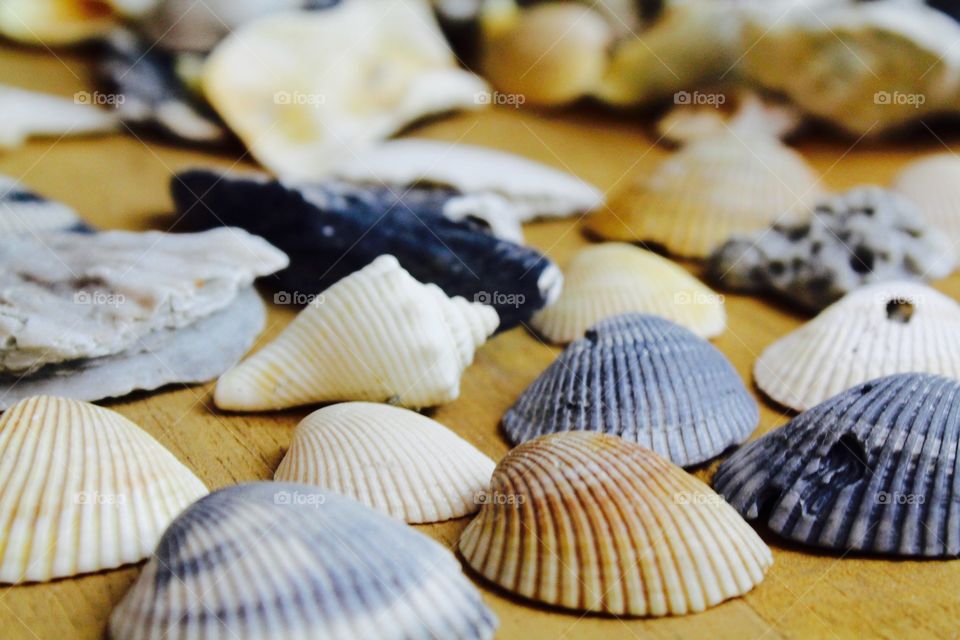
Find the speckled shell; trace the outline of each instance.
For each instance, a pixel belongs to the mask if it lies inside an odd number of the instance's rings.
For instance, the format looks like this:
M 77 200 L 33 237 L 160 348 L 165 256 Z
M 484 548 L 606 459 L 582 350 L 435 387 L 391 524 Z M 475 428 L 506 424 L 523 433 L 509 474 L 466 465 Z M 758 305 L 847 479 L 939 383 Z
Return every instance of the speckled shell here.
M 458 398 L 461 374 L 473 360 L 474 352 L 497 328 L 497 313 L 492 307 L 458 298 L 448 298 L 437 286 L 421 284 L 403 270 L 393 256 L 383 256 L 332 286 L 307 306 L 275 340 L 220 378 L 213 398 L 219 408 L 231 410 L 268 410 L 334 400 L 357 400 L 388 401 L 403 406 L 426 408 Z
M 960 304 L 933 289 L 914 282 L 892 282 L 863 287 L 849 294 L 798 329 L 770 345 L 755 362 L 754 376 L 757 386 L 778 403 L 796 410 L 806 410 L 843 391 L 868 380 L 896 373 L 921 372 L 960 377 Z
M 152 551 L 165 528 L 184 507 L 208 492 L 199 479 L 153 438 L 123 416 L 87 403 L 40 395 L 17 403 L 0 417 L 0 549 L 0 583 L 38 582 L 114 568 L 145 559 Z
M 114 640 L 290 640 L 380 638 L 395 640 L 414 638 L 449 638 L 453 640 L 485 640 L 493 637 L 498 621 L 463 574 L 457 560 L 446 548 L 414 529 L 341 496 L 302 484 L 258 482 L 233 486 L 216 492 L 191 506 L 168 528 L 150 562 L 111 616 L 109 630 Z
M 564 286 L 558 301 L 539 312 L 530 323 L 539 333 L 554 343 L 566 343 L 583 336 L 587 329 L 601 319 L 624 313 L 635 312 L 657 315 L 678 323 L 702 337 L 715 337 L 724 331 L 726 318 L 723 296 L 717 295 L 678 265 L 655 254 L 627 244 L 607 243 L 582 249 L 564 270 Z
M 646 616 L 678 615 L 702 611 L 725 600 L 745 594 L 758 584 L 772 563 L 772 554 L 753 530 L 722 499 L 700 481 L 641 446 L 602 434 L 575 432 L 543 437 L 515 448 L 496 466 L 487 503 L 464 531 L 458 544 L 463 557 L 478 573 L 507 590 L 537 601 L 568 608 L 621 615 Z
M 954 247 L 960 245 L 960 159 L 951 153 L 942 153 L 926 156 L 908 164 L 896 177 L 892 188 L 918 205 L 928 223 L 945 234 Z
M 0 237 L 12 235 L 36 233 L 55 230 L 79 230 L 87 227 L 71 208 L 58 202 L 47 199 L 25 188 L 18 181 L 0 174 Z
M 842 393 L 794 418 L 782 427 L 743 447 L 721 465 L 712 483 L 746 519 L 762 521 L 784 538 L 814 546 L 904 556 L 956 556 L 960 551 L 960 501 L 956 463 L 960 455 L 960 382 L 945 377 L 909 372 L 867 382 Z
M 289 450 L 275 473 L 275 480 L 311 484 L 351 497 L 364 504 L 410 523 L 430 523 L 459 517 L 475 512 L 479 507 L 477 496 L 487 489 L 494 462 L 466 441 L 436 421 L 409 410 L 376 403 L 352 402 L 325 407 L 307 416 L 297 427 Z
M 684 467 L 711 459 L 729 447 L 744 441 L 760 421 L 758 408 L 729 361 L 711 344 L 680 326 L 659 317 L 627 314 L 600 321 L 587 332 L 586 337 L 569 345 L 557 360 L 525 390 L 503 418 L 504 430 L 512 443 L 521 443 L 541 435 L 566 431 L 594 431 L 617 435 L 651 449 Z

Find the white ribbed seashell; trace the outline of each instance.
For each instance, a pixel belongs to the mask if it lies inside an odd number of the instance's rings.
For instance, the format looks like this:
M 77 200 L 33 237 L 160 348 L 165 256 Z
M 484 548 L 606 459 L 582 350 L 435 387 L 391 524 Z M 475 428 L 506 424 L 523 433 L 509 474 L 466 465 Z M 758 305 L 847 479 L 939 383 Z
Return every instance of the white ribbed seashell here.
M 678 265 L 651 252 L 623 243 L 606 243 L 586 248 L 579 252 L 564 270 L 564 287 L 558 300 L 534 316 L 531 324 L 539 333 L 554 343 L 566 343 L 582 337 L 586 330 L 602 319 L 621 314 L 634 312 L 661 316 L 689 329 L 701 337 L 716 337 L 725 329 L 725 315 L 723 297 L 713 292 Z
M 960 304 L 931 288 L 918 283 L 900 281 L 866 286 L 852 292 L 820 313 L 816 318 L 769 346 L 755 363 L 754 378 L 759 388 L 778 403 L 799 411 L 807 410 L 843 391 L 864 382 L 888 375 L 907 372 L 932 373 L 960 379 Z
M 908 164 L 896 177 L 893 183 L 893 189 L 918 205 L 926 222 L 946 235 L 955 246 L 960 245 L 960 159 L 952 153 L 940 153 L 927 156 Z
M 307 416 L 297 427 L 289 450 L 275 473 L 274 480 L 313 484 L 353 498 L 364 504 L 410 523 L 437 522 L 473 513 L 480 507 L 476 497 L 487 489 L 494 462 L 466 441 L 436 421 L 409 410 L 377 403 L 351 402 L 326 407 Z
M 91 105 L 91 94 L 80 92 L 71 99 L 12 87 L 0 84 L 0 150 L 14 148 L 24 144 L 29 138 L 49 136 L 58 138 L 108 132 L 117 129 L 118 121 L 112 114 Z
M 139 561 L 149 556 L 164 530 L 183 508 L 208 492 L 200 480 L 159 443 L 126 418 L 112 411 L 83 402 L 39 395 L 22 401 L 10 408 L 0 420 L 0 560 L 0 583 L 37 582 L 103 570 Z
M 214 395 L 217 407 L 230 410 L 266 410 L 334 400 L 387 400 L 403 406 L 426 407 L 450 401 L 459 396 L 460 376 L 473 359 L 475 350 L 494 332 L 500 322 L 493 307 L 446 296 L 436 285 L 419 283 L 402 268 L 394 257 L 386 254 L 328 288 L 293 320 L 277 339 L 220 378 Z

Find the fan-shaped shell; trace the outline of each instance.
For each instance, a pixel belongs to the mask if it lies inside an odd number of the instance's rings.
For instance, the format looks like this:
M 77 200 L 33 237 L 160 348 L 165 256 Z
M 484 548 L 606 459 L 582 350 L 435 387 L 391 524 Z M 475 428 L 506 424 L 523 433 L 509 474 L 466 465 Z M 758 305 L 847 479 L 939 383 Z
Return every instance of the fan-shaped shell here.
M 18 402 L 0 417 L 0 557 L 0 581 L 7 583 L 37 582 L 114 568 L 145 559 L 152 551 L 163 530 L 184 507 L 208 492 L 200 480 L 154 439 L 130 421 L 115 412 L 86 403 L 54 397 L 38 396 Z
M 782 427 L 743 447 L 721 465 L 712 483 L 746 519 L 763 519 L 771 530 L 788 539 L 819 547 L 911 556 L 956 556 L 960 551 L 960 501 L 956 463 L 960 455 L 960 382 L 945 377 L 907 372 L 868 382 L 846 391 L 801 414 Z
M 436 421 L 409 410 L 376 403 L 350 402 L 323 408 L 307 416 L 297 427 L 289 450 L 275 473 L 275 480 L 312 484 L 351 497 L 366 505 L 411 523 L 437 522 L 473 513 L 480 507 L 477 498 L 487 487 L 495 463 L 466 441 Z
M 605 318 L 629 312 L 645 313 L 665 317 L 704 337 L 715 337 L 724 331 L 725 315 L 723 299 L 690 275 L 678 265 L 655 254 L 627 244 L 606 243 L 587 248 L 578 253 L 564 271 L 564 287 L 557 301 L 534 316 L 531 325 L 543 336 L 554 343 L 566 343 L 581 337 L 590 326 Z
M 760 582 L 773 560 L 770 552 L 753 530 L 718 496 L 702 482 L 644 448 L 615 437 L 595 433 L 573 432 L 542 437 L 514 449 L 499 463 L 494 473 L 488 500 L 461 536 L 459 547 L 466 561 L 483 576 L 511 592 L 542 602 L 573 609 L 640 616 L 694 613 L 749 591 Z
M 960 304 L 931 288 L 912 282 L 891 282 L 867 286 L 850 293 L 803 326 L 769 346 L 755 363 L 754 376 L 757 386 L 778 403 L 796 410 L 806 410 L 846 389 L 875 378 L 902 372 L 924 372 L 960 377 Z
M 955 248 L 960 242 L 960 159 L 951 153 L 941 153 L 924 157 L 909 164 L 898 174 L 893 183 L 894 189 L 918 205 L 926 221 L 933 227 L 945 234 Z
M 110 634 L 117 640 L 175 640 L 201 638 L 208 640 L 286 640 L 378 638 L 441 638 L 476 640 L 492 638 L 498 622 L 464 574 L 455 557 L 443 546 L 411 528 L 344 497 L 302 484 L 261 482 L 233 486 L 214 493 L 190 507 L 166 531 L 153 557 L 110 618 Z
M 569 345 L 555 362 L 528 387 L 503 418 L 504 429 L 512 443 L 521 443 L 544 434 L 568 431 L 595 431 L 616 435 L 649 448 L 683 467 L 709 460 L 731 446 L 744 441 L 760 421 L 758 407 L 729 361 L 711 344 L 670 321 L 653 316 L 628 314 L 602 320 L 587 332 L 586 337 Z
M 331 400 L 389 400 L 397 405 L 417 407 L 431 406 L 453 400 L 459 395 L 460 376 L 473 359 L 474 352 L 495 330 L 499 321 L 495 309 L 459 298 L 448 298 L 437 286 L 420 284 L 404 270 L 393 256 L 380 256 L 368 266 L 336 283 L 303 310 L 274 341 L 220 378 L 215 391 L 215 402 L 220 408 L 234 410 L 276 409 Z

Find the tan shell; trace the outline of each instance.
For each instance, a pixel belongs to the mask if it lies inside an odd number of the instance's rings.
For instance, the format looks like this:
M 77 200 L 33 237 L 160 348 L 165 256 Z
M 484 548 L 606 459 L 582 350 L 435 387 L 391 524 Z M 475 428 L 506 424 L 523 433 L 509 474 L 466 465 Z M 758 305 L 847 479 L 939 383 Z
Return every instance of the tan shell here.
M 17 403 L 0 418 L 0 554 L 0 583 L 37 582 L 119 567 L 149 557 L 165 529 L 185 507 L 208 492 L 199 479 L 148 434 L 118 413 L 83 402 L 39 395 Z
M 920 207 L 926 222 L 943 232 L 954 245 L 960 245 L 960 159 L 952 153 L 940 153 L 923 157 L 907 165 L 897 176 L 892 185 L 894 190 L 911 200 Z
M 111 8 L 107 3 L 85 0 L 4 0 L 0 5 L 0 35 L 24 43 L 47 46 L 55 46 L 71 44 L 95 38 L 103 35 L 116 25 Z
M 542 335 L 553 343 L 567 343 L 583 336 L 586 330 L 602 319 L 629 312 L 658 315 L 686 327 L 701 337 L 716 337 L 725 329 L 725 314 L 723 296 L 716 294 L 689 274 L 680 266 L 651 252 L 623 243 L 607 243 L 586 248 L 578 253 L 564 271 L 564 287 L 557 302 L 538 313 L 530 323 Z
M 486 503 L 461 536 L 459 548 L 467 562 L 483 576 L 507 590 L 537 601 L 567 608 L 624 615 L 653 616 L 698 612 L 728 599 L 745 594 L 758 584 L 772 563 L 772 554 L 758 536 L 725 501 L 699 480 L 646 449 L 615 437 L 589 432 L 568 432 L 535 439 L 512 450 L 496 467 Z
M 466 441 L 439 423 L 410 410 L 374 403 L 352 402 L 334 405 L 313 412 L 298 425 L 289 450 L 275 473 L 274 480 L 312 484 L 351 497 L 364 504 L 410 523 L 430 523 L 456 518 L 475 512 L 479 507 L 477 496 L 487 489 L 494 462 Z

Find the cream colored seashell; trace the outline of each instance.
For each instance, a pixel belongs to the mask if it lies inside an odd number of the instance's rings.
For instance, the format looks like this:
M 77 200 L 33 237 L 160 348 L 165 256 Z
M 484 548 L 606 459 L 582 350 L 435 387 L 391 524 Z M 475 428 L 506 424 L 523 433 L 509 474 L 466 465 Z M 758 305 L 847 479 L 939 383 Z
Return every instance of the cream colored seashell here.
M 77 93 L 72 100 L 58 96 L 29 91 L 0 84 L 0 150 L 18 147 L 33 137 L 59 137 L 95 134 L 114 131 L 119 123 L 113 115 L 90 104 L 91 94 L 83 92 Z
M 480 108 L 487 101 L 485 81 L 459 68 L 426 3 L 420 0 L 368 0 L 361 2 L 344 2 L 325 10 L 310 12 L 284 12 L 255 19 L 230 35 L 213 50 L 204 68 L 204 91 L 210 103 L 262 164 L 286 180 L 317 180 L 335 164 L 425 116 L 463 108 Z
M 778 403 L 799 411 L 806 410 L 858 384 L 891 374 L 911 372 L 939 374 L 960 379 L 960 304 L 931 288 L 918 283 L 902 281 L 875 284 L 855 290 L 820 313 L 816 318 L 769 346 L 755 363 L 754 376 L 757 386 Z
M 443 521 L 473 513 L 479 508 L 478 496 L 487 489 L 494 462 L 466 441 L 436 421 L 409 410 L 376 403 L 350 402 L 327 407 L 311 413 L 297 427 L 289 450 L 275 473 L 274 480 L 312 484 L 351 497 L 363 504 L 410 523 L 426 523 Z
M 473 359 L 474 351 L 494 332 L 500 322 L 494 308 L 445 295 L 436 285 L 419 283 L 403 269 L 393 256 L 385 255 L 326 289 L 315 302 L 302 311 L 276 340 L 220 378 L 214 395 L 217 407 L 230 410 L 270 410 L 326 401 L 351 400 L 389 401 L 402 406 L 427 407 L 450 401 L 459 396 L 460 376 Z
M 940 153 L 923 157 L 907 165 L 896 177 L 893 183 L 894 190 L 911 200 L 920 207 L 925 221 L 945 234 L 955 246 L 960 244 L 960 159 L 952 153 Z
M 554 343 L 567 343 L 582 337 L 588 328 L 604 318 L 631 312 L 658 315 L 686 327 L 701 337 L 716 337 L 725 329 L 725 314 L 723 298 L 691 276 L 680 266 L 651 252 L 623 243 L 606 243 L 586 248 L 578 253 L 564 271 L 564 287 L 558 301 L 539 312 L 530 323 L 539 333 Z
M 118 413 L 87 403 L 54 397 L 38 396 L 18 402 L 0 417 L 0 560 L 0 583 L 37 582 L 119 567 L 149 557 L 165 529 L 184 507 L 208 492 L 199 479 L 153 438 Z
M 96 38 L 105 34 L 116 25 L 112 14 L 112 10 L 108 3 L 92 0 L 3 0 L 0 4 L 0 35 L 24 43 L 51 46 L 66 45 Z
M 589 432 L 568 432 L 539 438 L 513 449 L 498 465 L 492 478 L 490 493 L 478 516 L 465 529 L 458 544 L 463 557 L 478 573 L 503 588 L 533 600 L 570 609 L 636 616 L 678 615 L 702 611 L 725 600 L 745 594 L 761 582 L 773 556 L 761 539 L 722 498 L 698 479 L 642 447 L 615 437 Z

